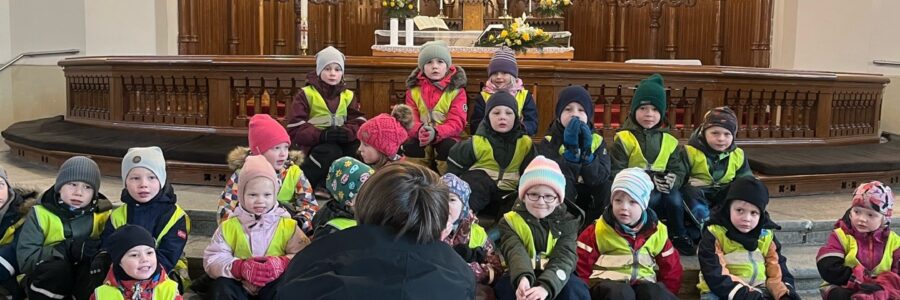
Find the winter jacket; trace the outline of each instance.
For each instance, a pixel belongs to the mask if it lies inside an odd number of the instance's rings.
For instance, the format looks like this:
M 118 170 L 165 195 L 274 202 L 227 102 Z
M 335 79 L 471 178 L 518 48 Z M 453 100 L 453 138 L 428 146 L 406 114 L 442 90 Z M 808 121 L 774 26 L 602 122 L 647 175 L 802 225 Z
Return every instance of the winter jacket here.
M 524 170 L 535 156 L 534 151 L 530 138 L 525 135 L 521 125 L 516 123 L 510 131 L 506 133 L 499 133 L 493 130 L 488 122 L 483 122 L 476 132 L 476 136 L 484 137 L 490 144 L 493 151 L 493 159 L 500 168 L 510 172 L 510 170 L 506 170 L 512 163 L 517 150 L 525 155 L 519 165 L 517 174 L 515 176 L 521 175 Z M 458 176 L 465 172 L 470 170 L 481 159 L 478 155 L 473 143 L 473 139 L 469 139 L 455 145 L 451 150 L 448 159 L 448 173 L 452 173 Z M 527 142 L 527 149 L 518 149 L 518 140 L 523 137 L 529 139 Z M 516 187 L 504 188 L 500 181 L 497 186 L 504 190 L 515 190 Z M 499 176 L 491 176 L 496 181 L 500 180 Z M 515 185 L 517 186 L 518 181 L 515 177 L 506 179 L 515 179 Z
M 495 247 L 492 241 L 485 235 L 484 241 L 480 244 L 476 245 L 471 244 L 472 231 L 473 225 L 477 224 L 478 218 L 470 212 L 465 219 L 459 224 L 458 228 L 447 237 L 444 241 L 452 247 L 459 245 L 467 245 L 471 248 L 480 248 L 484 253 L 484 262 L 479 262 L 475 261 L 468 263 L 475 275 L 476 282 L 481 284 L 492 285 L 495 279 L 502 275 L 503 269 L 500 256 L 495 251 Z M 481 233 L 485 233 L 483 228 L 479 227 Z
M 413 124 L 409 131 L 410 138 L 417 138 L 419 129 L 423 124 L 420 114 L 434 108 L 444 92 L 449 92 L 458 89 L 458 93 L 450 105 L 446 118 L 442 124 L 435 126 L 437 135 L 432 143 L 438 143 L 448 138 L 459 141 L 461 132 L 465 129 L 467 116 L 467 97 L 465 89 L 467 79 L 464 68 L 453 65 L 448 67 L 448 75 L 442 80 L 434 82 L 429 79 L 417 68 L 411 73 L 407 80 L 407 90 L 404 102 L 413 110 Z M 428 107 L 418 107 L 412 97 L 410 89 L 420 87 L 423 100 Z
M 278 180 L 283 182 L 279 185 L 279 195 L 276 195 L 278 200 L 298 222 L 301 229 L 307 234 L 311 234 L 313 229 L 311 220 L 319 209 L 318 203 L 314 196 L 314 191 L 309 181 L 303 174 L 299 166 L 302 162 L 302 152 L 291 151 L 283 169 L 277 176 Z M 228 181 L 218 203 L 218 223 L 220 224 L 229 217 L 239 204 L 239 174 L 245 158 L 249 155 L 249 149 L 245 147 L 237 147 L 229 153 L 228 160 L 229 166 L 234 172 Z M 285 178 L 291 177 L 290 174 L 299 174 L 293 189 L 293 196 L 286 200 L 280 197 L 281 189 L 290 187 L 283 186 Z
M 622 130 L 628 130 L 635 136 L 647 161 L 652 164 L 658 155 L 662 146 L 663 135 L 669 135 L 667 128 L 661 127 L 662 122 L 655 127 L 649 129 L 645 129 L 630 117 L 622 124 Z M 676 178 L 672 188 L 680 188 L 685 181 L 688 171 L 683 159 L 684 151 L 682 147 L 678 146 L 670 156 L 666 166 L 666 171 L 675 174 Z M 610 178 L 613 178 L 622 170 L 629 167 L 629 156 L 622 141 L 616 136 L 610 157 L 611 161 L 611 171 Z
M 538 124 L 538 119 L 535 101 L 531 92 L 528 92 L 522 109 L 518 114 L 522 121 L 526 134 L 530 136 L 537 134 Z M 482 93 L 477 93 L 474 99 L 473 111 L 469 120 L 469 128 L 470 132 L 476 131 L 479 125 L 483 121 L 486 114 L 485 110 L 487 99 L 485 99 Z M 525 92 L 528 90 L 523 90 L 519 92 Z
M 386 227 L 364 224 L 349 229 L 333 233 L 315 242 L 295 257 L 284 274 L 284 278 L 277 288 L 276 299 L 296 299 L 299 295 L 311 299 L 415 299 L 446 300 L 475 299 L 475 281 L 469 266 L 445 243 L 438 241 L 418 245 L 414 235 L 397 236 L 396 230 Z
M 180 218 L 165 234 L 161 233 L 177 209 L 177 197 L 172 186 L 167 183 L 152 200 L 146 203 L 138 203 L 128 192 L 126 188 L 122 190 L 121 200 L 124 204 L 113 211 L 124 210 L 127 217 L 126 224 L 137 225 L 149 231 L 157 241 L 156 251 L 158 262 L 167 270 L 174 270 L 175 265 L 182 256 L 189 232 L 187 214 Z M 107 248 L 105 241 L 117 229 L 113 224 L 113 219 L 107 220 L 100 238 L 104 242 L 101 248 Z
M 548 299 L 553 299 L 559 294 L 575 270 L 578 257 L 576 253 L 576 240 L 582 219 L 567 212 L 566 204 L 559 205 L 549 216 L 539 220 L 529 213 L 521 199 L 515 202 L 511 212 L 520 215 L 527 224 L 532 234 L 532 239 L 535 243 L 534 248 L 537 253 L 545 252 L 548 247 L 547 241 L 550 234 L 557 239 L 555 245 L 547 256 L 548 260 L 544 266 L 533 267 L 533 258 L 528 254 L 529 250 L 505 217 L 500 220 L 499 227 L 501 234 L 499 247 L 508 267 L 512 286 L 517 286 L 522 277 L 527 278 L 533 287 L 537 285 L 546 288 L 549 293 Z
M 857 246 L 856 259 L 871 275 L 878 275 L 875 268 L 882 262 L 885 257 L 886 248 L 890 237 L 898 238 L 897 234 L 892 232 L 887 225 L 870 233 L 859 233 L 851 224 L 848 210 L 842 218 L 835 223 L 835 229 L 829 236 L 825 244 L 819 250 L 817 256 L 817 265 L 820 275 L 827 283 L 840 286 L 846 286 L 852 274 L 853 267 L 846 265 L 845 258 L 848 252 L 840 241 L 838 230 L 854 238 Z M 890 271 L 896 273 L 900 272 L 900 248 L 896 248 L 888 254 Z
M 584 183 L 594 188 L 599 187 L 610 179 L 610 160 L 605 141 L 601 140 L 600 146 L 593 152 L 594 156 L 594 160 L 586 164 L 582 162 L 574 163 L 566 160 L 560 152 L 563 146 L 563 136 L 565 128 L 558 120 L 554 120 L 549 129 L 543 141 L 535 147 L 538 155 L 542 155 L 555 161 L 560 167 L 562 172 L 566 179 L 566 198 L 574 203 L 577 195 L 575 187 L 576 183 Z M 588 125 L 592 127 L 592 123 Z
M 92 300 L 133 299 L 136 290 L 142 291 L 139 299 L 174 300 L 180 300 L 184 298 L 178 293 L 178 283 L 168 278 L 165 272 L 158 272 L 149 279 L 145 280 L 121 280 L 117 279 L 112 268 L 108 272 L 102 286 L 96 288 L 90 298 Z M 118 295 L 111 297 L 104 297 L 107 293 L 111 295 Z M 164 294 L 173 296 L 170 298 L 166 297 L 162 297 Z
M 37 203 L 36 199 L 38 191 L 28 189 L 16 188 L 14 193 L 14 188 L 10 187 L 10 197 L 7 201 L 5 206 L 0 210 L 2 217 L 0 217 L 0 231 L 3 235 L 0 241 L 0 264 L 6 267 L 0 269 L 0 282 L 18 274 L 20 270 L 18 266 L 15 248 L 21 230 L 19 230 L 23 224 L 29 210 Z
M 596 231 L 597 222 L 603 222 L 614 229 L 616 233 L 628 242 L 631 247 L 629 251 L 634 252 L 635 249 L 641 249 L 645 244 L 658 230 L 662 223 L 658 219 L 655 213 L 651 209 L 644 212 L 648 214 L 647 220 L 637 234 L 633 236 L 623 231 L 609 208 L 595 223 L 590 225 L 579 235 L 577 245 L 578 260 L 577 267 L 577 273 L 580 278 L 590 285 L 597 280 L 591 278 L 593 267 L 604 254 L 599 252 Z M 663 284 L 673 294 L 677 295 L 680 287 L 683 271 L 679 254 L 673 247 L 669 238 L 665 237 L 665 243 L 658 255 L 653 258 L 658 267 L 655 280 Z
M 745 286 L 750 284 L 733 275 L 722 262 L 727 262 L 726 255 L 723 245 L 726 241 L 721 241 L 709 230 L 709 226 L 725 227 L 718 225 L 709 225 L 701 236 L 698 253 L 702 281 L 708 286 L 710 292 L 721 298 L 733 296 L 734 299 L 743 299 L 749 291 Z M 794 278 L 788 270 L 786 264 L 786 259 L 781 253 L 781 246 L 777 238 L 773 236 L 772 241 L 762 257 L 765 268 L 764 273 L 765 282 L 755 282 L 755 286 L 763 284 L 776 300 L 794 291 Z M 766 235 L 775 235 L 771 229 L 762 229 L 760 240 L 761 246 Z M 747 251 L 742 248 L 737 251 Z M 760 253 L 764 249 L 757 249 Z M 761 218 L 760 222 L 766 221 Z
M 326 203 L 324 207 L 317 212 L 312 221 L 312 224 L 314 229 L 313 238 L 317 239 L 339 230 L 339 229 L 326 224 L 333 219 L 338 218 L 355 219 L 354 214 L 350 208 L 341 204 L 336 200 L 332 199 Z
M 62 200 L 59 193 L 51 187 L 43 193 L 40 199 L 40 207 L 59 217 L 63 228 L 63 241 L 45 245 L 46 237 L 36 214 L 37 206 L 31 208 L 21 228 L 16 247 L 16 255 L 20 270 L 26 275 L 31 274 L 37 264 L 44 261 L 55 259 L 67 260 L 67 254 L 58 249 L 57 244 L 77 241 L 96 240 L 99 244 L 99 238 L 110 211 L 98 211 L 97 202 L 101 199 L 106 201 L 106 196 L 98 192 L 96 197 L 88 205 L 83 208 L 72 210 Z
M 693 132 L 688 142 L 688 146 L 700 151 L 705 155 L 708 169 L 713 181 L 717 182 L 725 176 L 732 155 L 737 151 L 744 152 L 733 142 L 725 152 L 720 152 L 712 149 L 708 144 L 701 128 Z M 686 169 L 690 177 L 686 182 L 692 186 L 703 187 L 710 187 L 693 176 L 692 162 L 692 158 L 687 151 L 683 154 Z M 729 179 L 729 182 L 735 178 L 743 176 L 752 176 L 752 172 L 746 155 L 744 155 L 741 163 L 741 167 L 736 170 L 733 178 Z M 716 188 L 720 185 L 727 185 L 727 183 L 722 184 L 716 184 Z
M 291 138 L 292 144 L 298 146 L 303 153 L 309 153 L 309 149 L 320 143 L 320 138 L 322 130 L 309 123 L 310 113 L 310 105 L 305 93 L 301 91 L 294 96 L 292 104 L 291 116 L 288 120 L 287 130 Z M 340 100 L 340 95 L 347 87 L 343 81 L 334 86 L 329 85 L 322 81 L 314 71 L 307 73 L 307 85 L 315 88 L 323 98 L 331 112 L 337 111 Z M 366 120 L 363 113 L 360 110 L 360 104 L 356 95 L 347 108 L 347 118 L 342 127 L 348 131 L 348 137 L 351 142 L 356 140 L 356 134 L 359 128 Z

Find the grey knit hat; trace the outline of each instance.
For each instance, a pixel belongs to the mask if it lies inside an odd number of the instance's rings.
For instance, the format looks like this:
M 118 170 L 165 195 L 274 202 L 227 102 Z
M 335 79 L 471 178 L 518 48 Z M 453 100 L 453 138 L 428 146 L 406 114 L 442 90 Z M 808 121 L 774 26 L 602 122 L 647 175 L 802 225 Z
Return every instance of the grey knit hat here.
M 424 70 L 424 66 L 432 59 L 437 58 L 442 60 L 446 63 L 448 67 L 452 65 L 452 60 L 450 51 L 446 42 L 440 40 L 435 41 L 431 41 L 426 43 L 421 46 L 418 57 L 418 66 L 420 70 Z
M 124 186 L 127 179 L 127 175 L 133 168 L 141 167 L 145 168 L 154 173 L 160 182 L 160 187 L 165 186 L 167 178 L 166 165 L 162 150 L 159 147 L 153 146 L 151 147 L 140 147 L 130 148 L 122 161 L 121 168 L 121 175 Z
M 59 170 L 54 187 L 54 192 L 59 192 L 61 187 L 67 183 L 75 181 L 80 181 L 89 184 L 94 190 L 94 195 L 95 197 L 100 188 L 101 178 L 101 174 L 98 166 L 94 161 L 87 157 L 81 156 L 74 156 L 63 163 Z
M 340 66 L 341 70 L 345 70 L 344 65 L 345 56 L 337 49 L 331 46 L 330 46 L 316 53 L 316 74 L 320 75 L 327 65 L 332 63 L 336 63 Z
M 11 199 L 15 197 L 15 193 L 10 182 L 6 171 L 1 166 L 0 168 L 0 179 L 4 179 L 3 180 L 6 184 L 8 188 L 9 193 L 7 194 L 11 197 L 8 198 Z

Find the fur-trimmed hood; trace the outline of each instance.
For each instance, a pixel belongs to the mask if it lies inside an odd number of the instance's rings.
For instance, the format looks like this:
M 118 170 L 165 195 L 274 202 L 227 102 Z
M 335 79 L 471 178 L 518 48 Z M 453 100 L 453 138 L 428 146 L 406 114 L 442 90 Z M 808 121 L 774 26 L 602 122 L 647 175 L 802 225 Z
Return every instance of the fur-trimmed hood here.
M 452 65 L 448 67 L 449 76 L 449 80 L 443 90 L 463 88 L 467 85 L 467 76 L 462 66 Z M 407 88 L 410 88 L 422 85 L 421 81 L 431 81 L 422 74 L 421 69 L 417 67 L 412 71 L 407 80 Z
M 245 161 L 246 157 L 250 155 L 250 148 L 242 146 L 238 146 L 233 149 L 229 153 L 227 157 L 227 162 L 229 167 L 232 171 L 236 171 L 240 169 L 243 165 Z M 296 150 L 290 150 L 288 156 L 287 160 L 285 163 L 287 167 L 292 164 L 296 165 L 300 165 L 304 159 L 304 155 L 302 151 Z

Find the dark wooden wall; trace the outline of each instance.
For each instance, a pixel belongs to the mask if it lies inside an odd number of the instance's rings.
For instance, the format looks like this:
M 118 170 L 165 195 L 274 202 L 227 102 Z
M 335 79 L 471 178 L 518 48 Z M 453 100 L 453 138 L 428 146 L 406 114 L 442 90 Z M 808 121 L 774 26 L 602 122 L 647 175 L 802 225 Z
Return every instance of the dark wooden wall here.
M 662 7 L 655 48 L 658 58 L 699 59 L 706 65 L 719 65 L 768 67 L 771 35 L 772 0 L 697 0 L 693 7 Z M 264 0 L 264 45 L 261 53 L 259 38 L 259 1 L 235 0 L 179 0 L 179 54 L 220 55 L 295 55 L 300 53 L 297 41 L 299 0 Z M 579 0 L 566 13 L 565 28 L 573 34 L 572 40 L 576 60 L 615 61 L 651 57 L 651 7 L 620 7 L 615 0 Z M 311 0 L 309 6 L 309 55 L 329 45 L 333 45 L 349 56 L 370 56 L 375 30 L 385 27 L 380 0 Z M 485 18 L 496 18 L 501 14 L 502 0 L 492 0 L 485 8 Z M 460 18 L 462 0 L 456 0 L 454 5 L 447 5 L 444 12 L 452 23 Z M 520 16 L 527 8 L 527 0 L 511 1 L 509 5 L 511 16 Z M 422 14 L 434 16 L 438 13 L 437 0 L 422 0 Z

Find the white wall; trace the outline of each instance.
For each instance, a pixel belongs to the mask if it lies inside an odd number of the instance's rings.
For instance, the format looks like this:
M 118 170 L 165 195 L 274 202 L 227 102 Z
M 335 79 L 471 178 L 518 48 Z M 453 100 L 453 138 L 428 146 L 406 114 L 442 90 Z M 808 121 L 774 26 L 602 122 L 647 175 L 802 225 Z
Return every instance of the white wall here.
M 157 44 L 156 3 L 152 1 L 138 0 L 86 0 L 84 9 L 86 55 L 157 55 Z

